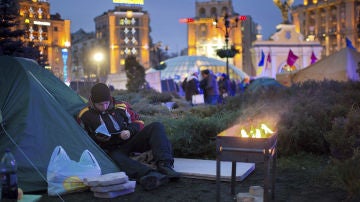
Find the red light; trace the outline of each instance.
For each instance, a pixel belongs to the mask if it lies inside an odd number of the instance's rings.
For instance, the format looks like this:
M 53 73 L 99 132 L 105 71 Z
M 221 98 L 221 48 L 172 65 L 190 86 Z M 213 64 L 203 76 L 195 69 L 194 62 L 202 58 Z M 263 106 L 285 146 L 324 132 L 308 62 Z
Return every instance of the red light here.
M 240 21 L 245 21 L 247 18 L 247 16 L 242 16 L 244 15 L 238 17 Z
M 178 21 L 181 23 L 190 23 L 194 22 L 194 19 L 192 18 L 182 18 Z

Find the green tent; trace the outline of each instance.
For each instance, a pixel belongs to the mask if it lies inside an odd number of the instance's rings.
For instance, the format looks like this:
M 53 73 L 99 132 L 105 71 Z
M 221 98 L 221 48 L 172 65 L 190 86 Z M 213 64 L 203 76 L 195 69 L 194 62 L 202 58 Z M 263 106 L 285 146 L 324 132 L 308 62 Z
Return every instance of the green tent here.
M 247 88 L 246 87 L 246 91 L 251 92 L 256 92 L 260 90 L 267 90 L 271 88 L 280 88 L 285 87 L 282 85 L 274 79 L 269 77 L 260 77 L 251 81 Z
M 71 89 L 51 73 L 47 70 L 41 67 L 35 62 L 31 60 L 23 58 L 17 58 L 6 56 L 0 56 L 0 153 L 1 156 L 7 147 L 9 148 L 16 158 L 18 165 L 18 171 L 19 185 L 25 192 L 47 190 L 46 178 L 47 168 L 52 152 L 57 145 L 61 145 L 66 151 L 72 160 L 78 161 L 82 152 L 86 149 L 92 152 L 99 163 L 103 173 L 118 172 L 119 170 L 111 160 L 95 143 L 78 124 L 74 118 L 78 111 L 86 105 L 82 99 Z

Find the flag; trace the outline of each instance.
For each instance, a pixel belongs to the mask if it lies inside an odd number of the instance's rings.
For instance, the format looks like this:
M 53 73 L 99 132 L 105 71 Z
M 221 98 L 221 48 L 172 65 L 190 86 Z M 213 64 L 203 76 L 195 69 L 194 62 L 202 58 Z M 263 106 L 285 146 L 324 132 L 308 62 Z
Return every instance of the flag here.
M 312 50 L 311 59 L 311 64 L 313 64 L 317 61 L 317 57 L 315 55 L 313 51 Z
M 261 75 L 263 71 L 263 67 L 261 66 L 257 68 L 256 72 L 256 76 L 260 76 Z
M 352 43 L 350 39 L 346 37 L 346 47 L 354 49 L 356 48 L 352 45 Z
M 287 63 L 290 67 L 293 66 L 298 58 L 298 56 L 297 56 L 293 53 L 291 49 L 290 49 L 287 60 Z
M 261 51 L 261 58 L 258 64 L 258 66 L 263 66 L 264 65 L 265 55 L 263 51 Z
M 268 67 L 268 64 L 272 62 L 271 61 L 270 51 L 267 56 L 265 68 L 265 71 Z

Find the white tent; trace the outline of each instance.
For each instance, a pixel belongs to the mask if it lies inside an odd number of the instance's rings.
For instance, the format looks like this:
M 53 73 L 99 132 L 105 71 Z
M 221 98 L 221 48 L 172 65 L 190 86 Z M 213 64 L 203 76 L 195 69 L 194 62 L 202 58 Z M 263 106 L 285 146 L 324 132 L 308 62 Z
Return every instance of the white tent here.
M 289 85 L 293 83 L 300 83 L 305 81 L 310 80 L 320 81 L 325 80 L 346 81 L 351 80 L 355 81 L 359 80 L 359 74 L 355 71 L 359 68 L 360 60 L 360 53 L 352 48 L 346 47 L 335 53 L 326 57 L 315 63 L 303 69 L 289 73 L 277 74 L 276 79 L 281 83 L 285 85 Z

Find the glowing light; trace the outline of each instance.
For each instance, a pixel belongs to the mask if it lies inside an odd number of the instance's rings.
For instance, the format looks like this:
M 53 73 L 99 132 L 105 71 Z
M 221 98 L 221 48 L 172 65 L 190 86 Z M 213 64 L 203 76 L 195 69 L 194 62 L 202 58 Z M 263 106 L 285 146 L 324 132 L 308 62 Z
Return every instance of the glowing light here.
M 192 18 L 182 18 L 178 21 L 181 23 L 193 23 L 194 21 L 194 19 Z
M 71 45 L 69 41 L 66 41 L 64 44 L 64 46 L 68 48 L 69 46 L 70 48 L 70 44 Z
M 126 17 L 131 18 L 133 16 L 133 12 L 131 10 L 127 10 L 129 11 L 126 11 Z
M 134 5 L 144 5 L 144 0 L 113 0 L 113 3 L 127 4 Z
M 269 127 L 264 124 L 260 124 L 260 128 L 253 128 L 252 126 L 248 134 L 245 129 L 241 129 L 241 137 L 246 138 L 266 138 L 270 135 L 274 133 Z
M 262 128 L 265 132 L 266 133 L 271 133 L 269 134 L 275 133 L 273 131 L 264 124 L 261 124 L 261 130 Z
M 97 62 L 101 62 L 102 61 L 104 56 L 103 55 L 102 53 L 98 52 L 94 54 L 94 60 Z
M 63 66 L 63 81 L 66 82 L 68 81 L 67 66 L 68 53 L 68 49 L 66 48 L 64 48 L 60 51 L 62 52 Z
M 261 138 L 261 131 L 258 129 L 256 129 L 255 138 Z
M 243 128 L 241 131 L 241 137 L 249 137 L 249 136 L 245 130 Z
M 241 21 L 243 21 L 247 20 L 247 16 L 244 16 L 242 15 L 237 18 Z
M 32 22 L 37 25 L 49 26 L 52 24 L 50 22 L 38 21 L 36 21 Z

